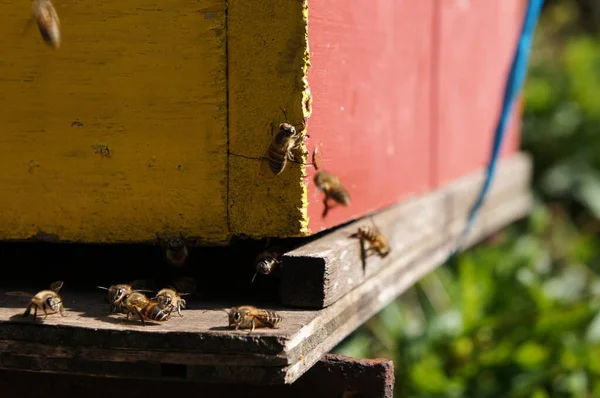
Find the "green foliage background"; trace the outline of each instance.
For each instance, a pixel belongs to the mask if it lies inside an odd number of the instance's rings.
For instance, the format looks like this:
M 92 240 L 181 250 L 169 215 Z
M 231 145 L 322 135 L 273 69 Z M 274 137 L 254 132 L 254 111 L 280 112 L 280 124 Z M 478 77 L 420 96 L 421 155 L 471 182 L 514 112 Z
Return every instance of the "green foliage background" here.
M 523 129 L 523 148 L 534 156 L 535 167 L 534 184 L 537 205 L 529 218 L 510 227 L 460 257 L 455 264 L 447 264 L 425 278 L 342 343 L 335 352 L 358 357 L 384 357 L 393 359 L 396 367 L 396 396 L 401 397 L 600 397 L 600 202 L 600 38 L 595 30 L 600 12 L 600 2 L 563 0 L 547 2 L 536 36 L 525 93 L 525 109 Z

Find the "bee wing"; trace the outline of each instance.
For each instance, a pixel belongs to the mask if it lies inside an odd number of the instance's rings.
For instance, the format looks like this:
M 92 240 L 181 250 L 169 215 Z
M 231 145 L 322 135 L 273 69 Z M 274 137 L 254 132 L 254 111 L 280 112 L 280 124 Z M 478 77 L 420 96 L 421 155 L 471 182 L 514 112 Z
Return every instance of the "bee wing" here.
M 26 297 L 30 298 L 34 296 L 33 294 L 25 292 L 17 291 L 13 291 L 15 292 L 7 292 L 4 294 L 12 296 Z
M 139 307 L 143 307 L 147 304 L 149 299 L 143 295 L 133 295 L 133 296 L 129 298 L 128 303 L 134 306 Z
M 372 225 L 373 225 L 373 229 L 375 233 L 381 234 L 381 231 L 376 224 L 373 218 L 373 216 L 371 216 L 369 217 Z M 385 240 L 385 237 L 384 238 Z
M 56 281 L 50 285 L 50 290 L 57 292 L 63 287 L 64 283 L 63 281 Z
M 268 176 L 273 175 L 273 173 L 270 168 L 268 156 L 270 147 L 270 143 L 269 143 L 266 148 L 265 153 L 264 151 L 263 155 L 260 160 L 260 172 L 261 176 Z

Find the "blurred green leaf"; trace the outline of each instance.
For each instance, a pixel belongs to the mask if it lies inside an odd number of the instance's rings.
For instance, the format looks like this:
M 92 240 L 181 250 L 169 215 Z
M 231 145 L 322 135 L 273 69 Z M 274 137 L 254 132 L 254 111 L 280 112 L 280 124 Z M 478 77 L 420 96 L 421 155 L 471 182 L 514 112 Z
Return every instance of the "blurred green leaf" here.
M 516 363 L 520 366 L 524 368 L 533 369 L 542 367 L 546 362 L 549 356 L 549 353 L 547 349 L 541 345 L 535 342 L 531 341 L 523 344 L 516 350 L 514 358 Z

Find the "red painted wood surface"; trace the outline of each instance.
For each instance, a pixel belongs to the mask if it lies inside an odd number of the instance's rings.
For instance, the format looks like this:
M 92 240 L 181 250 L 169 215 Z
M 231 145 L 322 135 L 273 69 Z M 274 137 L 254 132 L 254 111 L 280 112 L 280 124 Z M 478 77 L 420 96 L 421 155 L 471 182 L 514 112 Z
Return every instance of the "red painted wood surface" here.
M 331 209 L 325 220 L 321 216 L 323 209 L 321 193 L 317 191 L 312 182 L 314 169 L 309 169 L 309 206 L 310 228 L 314 233 L 398 201 L 410 195 L 424 192 L 430 189 L 430 135 L 431 69 L 433 0 L 405 1 L 387 0 L 309 0 L 309 45 L 311 61 L 308 77 L 313 97 L 313 113 L 308 125 L 309 136 L 308 147 L 318 145 L 322 148 L 323 160 L 322 168 L 338 176 L 350 193 L 352 202 L 348 208 L 340 206 Z
M 421 194 L 478 169 L 486 164 L 500 107 L 505 81 L 522 23 L 526 0 L 478 1 L 470 0 L 416 1 L 379 0 L 309 0 L 309 43 L 311 62 L 308 77 L 313 97 L 313 113 L 308 125 L 310 139 L 306 141 L 310 151 L 317 145 L 323 153 L 321 168 L 337 175 L 349 191 L 352 201 L 349 207 L 337 206 L 323 219 L 322 195 L 311 182 L 316 170 L 309 168 L 309 227 L 313 233 L 344 223 L 417 194 Z M 512 153 L 518 149 L 519 113 L 515 111 L 503 155 Z
M 439 9 L 439 31 L 437 80 L 439 85 L 438 94 L 438 116 L 435 128 L 436 153 L 436 184 L 442 185 L 486 165 L 489 158 L 495 126 L 500 112 L 505 83 L 523 22 L 526 0 L 485 1 L 465 0 L 446 0 L 437 2 Z M 517 110 L 513 115 L 502 152 L 504 156 L 518 149 L 520 114 Z

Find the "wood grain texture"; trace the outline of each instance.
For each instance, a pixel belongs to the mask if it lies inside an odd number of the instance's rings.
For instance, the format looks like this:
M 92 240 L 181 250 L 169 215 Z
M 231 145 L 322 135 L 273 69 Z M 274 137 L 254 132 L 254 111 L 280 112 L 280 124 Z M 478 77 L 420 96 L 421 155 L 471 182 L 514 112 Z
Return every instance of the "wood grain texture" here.
M 430 194 L 432 198 L 411 212 L 410 219 L 394 224 L 388 224 L 375 217 L 381 228 L 391 239 L 396 253 L 385 266 L 377 260 L 368 262 L 368 277 L 329 307 L 321 310 L 294 309 L 263 304 L 259 307 L 278 311 L 283 319 L 278 329 L 258 329 L 253 332 L 228 330 L 225 308 L 253 302 L 206 302 L 186 309 L 182 318 L 176 316 L 164 323 L 149 322 L 145 328 L 137 321 L 125 321 L 123 316 L 109 315 L 103 292 L 70 291 L 66 288 L 62 294 L 67 316 L 50 315 L 39 325 L 18 316 L 28 303 L 26 298 L 5 295 L 6 288 L 0 294 L 0 369 L 31 369 L 51 372 L 133 378 L 148 378 L 247 384 L 290 384 L 299 378 L 337 344 L 423 276 L 445 261 L 464 222 L 464 218 L 449 219 L 446 227 L 421 220 L 437 218 L 441 220 L 459 206 L 452 203 L 452 198 L 465 198 L 481 175 L 452 184 L 446 192 L 445 206 L 434 205 L 440 192 Z M 517 179 L 514 185 L 505 175 L 529 174 L 527 158 L 518 156 L 502 163 L 498 182 L 491 194 L 491 201 L 485 206 L 470 238 L 469 245 L 526 214 L 532 204 L 528 185 Z M 319 245 L 321 240 L 333 247 L 346 247 L 339 254 L 345 257 L 348 274 L 353 275 L 362 265 L 354 248 L 347 244 L 349 230 L 342 230 L 318 238 L 307 246 Z M 346 275 L 339 275 L 342 284 Z M 401 219 L 398 214 L 390 219 Z
M 183 232 L 215 242 L 227 241 L 227 174 L 225 2 L 221 0 L 150 2 L 135 0 L 124 2 L 59 1 L 56 5 L 61 21 L 63 37 L 61 48 L 55 51 L 44 44 L 34 23 L 22 36 L 23 29 L 32 14 L 30 1 L 3 1 L 0 19 L 0 34 L 3 39 L 3 56 L 0 60 L 0 146 L 4 149 L 0 161 L 0 209 L 0 239 L 22 239 L 37 235 L 53 236 L 61 240 L 87 242 L 147 241 L 155 239 L 155 232 Z
M 432 35 L 434 0 L 408 1 L 385 0 L 367 1 L 341 0 L 309 0 L 309 21 L 310 65 L 308 79 L 313 97 L 313 112 L 309 124 L 310 139 L 306 142 L 310 151 L 317 147 L 322 153 L 322 168 L 338 176 L 350 194 L 352 202 L 349 207 L 337 206 L 323 219 L 322 195 L 312 183 L 314 168 L 308 168 L 310 183 L 308 188 L 310 228 L 313 234 L 393 204 L 407 197 L 430 190 L 431 145 L 432 57 L 436 50 L 433 46 Z
M 360 220 L 285 254 L 281 269 L 281 300 L 284 305 L 315 308 L 327 307 L 361 284 L 368 278 L 390 264 L 407 263 L 412 261 L 431 245 L 439 244 L 440 239 L 446 239 L 459 231 L 452 232 L 450 228 L 463 228 L 469 208 L 475 199 L 484 178 L 483 170 L 456 181 L 436 191 L 407 201 L 378 213 L 373 218 Z M 517 154 L 502 163 L 484 208 L 493 210 L 516 198 L 525 197 L 530 183 L 531 163 L 527 155 Z M 389 241 L 392 251 L 384 260 L 374 255 L 367 257 L 364 265 L 361 259 L 361 248 L 359 240 L 348 238 L 362 225 L 379 228 Z M 522 216 L 528 208 L 525 200 L 522 209 L 515 217 Z
M 128 398 L 142 398 L 158 396 L 195 397 L 200 390 L 202 398 L 244 397 L 268 398 L 272 397 L 303 398 L 310 396 L 314 398 L 353 397 L 393 398 L 394 366 L 392 361 L 384 359 L 357 359 L 338 355 L 328 354 L 321 358 L 317 363 L 292 385 L 265 386 L 253 385 L 240 385 L 209 383 L 180 382 L 173 380 L 166 381 L 162 378 L 154 380 L 120 379 L 113 378 L 65 375 L 0 370 L 0 388 L 3 398 L 23 398 L 44 396 L 70 398 L 102 398 L 120 391 L 127 391 Z M 176 379 L 177 368 L 164 367 L 161 373 L 172 375 L 171 379 Z
M 436 139 L 436 185 L 441 186 L 485 165 L 489 158 L 495 128 L 501 107 L 505 84 L 523 21 L 526 0 L 509 0 L 486 2 L 450 0 L 438 2 L 439 12 L 436 45 L 438 53 L 437 80 L 439 86 L 437 90 L 437 122 L 434 126 Z M 520 126 L 520 108 L 517 104 L 511 118 L 502 153 L 503 157 L 514 153 L 518 146 Z
M 292 0 L 265 0 L 258 2 L 243 0 L 228 1 L 227 32 L 228 50 L 229 126 L 229 206 L 231 231 L 236 234 L 262 238 L 266 236 L 280 237 L 299 236 L 307 234 L 307 217 L 305 165 L 290 162 L 282 173 L 276 176 L 268 170 L 262 170 L 261 163 L 278 125 L 286 120 L 282 109 L 286 109 L 289 123 L 298 125 L 308 113 L 303 104 L 306 93 L 306 72 L 308 60 L 306 31 L 307 27 L 307 6 L 304 1 Z M 298 155 L 296 160 L 301 163 L 307 159 Z

